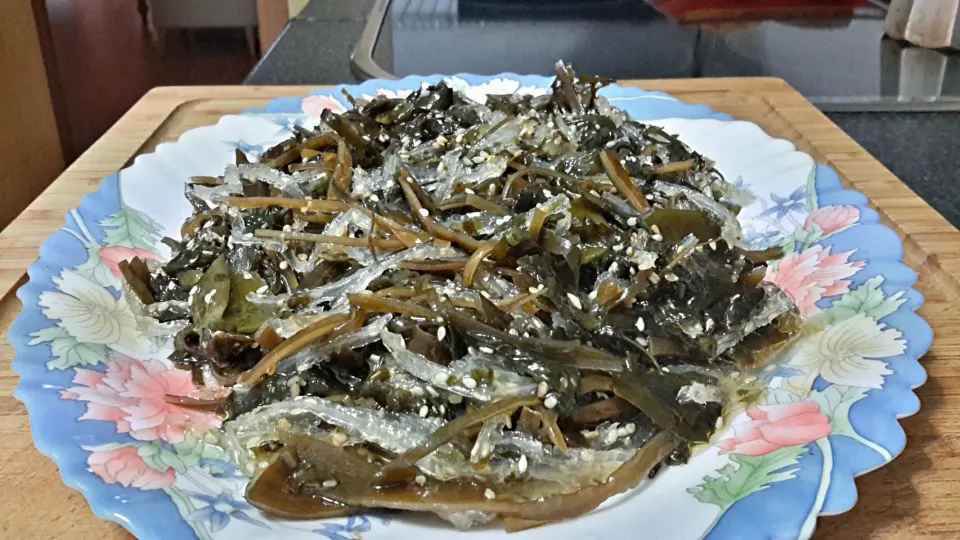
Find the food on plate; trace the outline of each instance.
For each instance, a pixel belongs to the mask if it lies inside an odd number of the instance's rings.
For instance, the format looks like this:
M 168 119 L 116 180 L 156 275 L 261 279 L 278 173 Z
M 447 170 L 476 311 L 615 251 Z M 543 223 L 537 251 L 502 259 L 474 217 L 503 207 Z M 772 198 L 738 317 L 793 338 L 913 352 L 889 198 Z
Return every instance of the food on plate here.
M 609 81 L 576 75 L 561 62 L 550 92 L 486 97 L 480 104 L 440 81 L 401 98 L 379 96 L 366 101 L 344 94 L 354 107 L 340 114 L 326 109 L 317 128 L 302 127 L 252 162 L 241 152 L 221 177 L 193 177 L 185 190 L 195 212 L 182 226 L 180 240 L 164 239 L 173 254 L 166 263 L 136 259 L 121 264 L 127 293 L 146 332 L 175 334 L 172 361 L 205 388 L 204 396 L 168 396 L 172 404 L 220 411 L 225 419 L 219 441 L 249 476 L 248 502 L 274 516 L 296 519 L 342 516 L 378 508 L 433 512 L 461 529 L 499 519 L 512 531 L 583 515 L 610 497 L 635 487 L 665 464 L 683 463 L 694 444 L 707 442 L 729 406 L 750 397 L 749 375 L 764 366 L 798 334 L 801 320 L 792 299 L 762 278 L 780 250 L 752 251 L 743 244 L 736 215 L 746 195 L 724 179 L 711 162 L 659 128 L 631 120 L 596 93 Z

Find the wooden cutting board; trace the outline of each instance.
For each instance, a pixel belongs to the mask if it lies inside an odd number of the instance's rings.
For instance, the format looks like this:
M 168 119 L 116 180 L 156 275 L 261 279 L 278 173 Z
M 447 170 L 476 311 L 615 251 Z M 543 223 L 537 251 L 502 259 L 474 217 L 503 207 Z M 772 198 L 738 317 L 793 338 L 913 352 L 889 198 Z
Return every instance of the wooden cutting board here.
M 930 379 L 918 392 L 923 410 L 901 423 L 909 438 L 905 451 L 891 464 L 857 480 L 861 499 L 850 513 L 821 519 L 816 539 L 905 538 L 960 538 L 960 378 L 953 370 L 960 367 L 960 314 L 953 304 L 960 295 L 960 233 L 782 80 L 769 78 L 726 79 L 627 81 L 621 84 L 666 91 L 685 101 L 705 104 L 743 120 L 755 122 L 773 136 L 788 139 L 817 160 L 834 167 L 849 186 L 867 195 L 886 223 L 904 239 L 906 263 L 918 271 L 920 278 L 917 288 L 927 299 L 921 312 L 933 327 L 938 338 L 923 361 Z M 33 449 L 26 410 L 12 395 L 18 379 L 9 366 L 14 353 L 5 337 L 21 306 L 12 292 L 25 281 L 25 269 L 37 259 L 39 244 L 63 225 L 65 213 L 78 205 L 82 196 L 97 189 L 101 179 L 124 167 L 138 154 L 149 152 L 159 143 L 174 140 L 190 128 L 216 123 L 221 116 L 264 105 L 271 97 L 307 95 L 310 87 L 171 87 L 152 90 L 0 234 L 0 330 L 4 337 L 0 346 L 0 529 L 4 538 L 70 538 L 76 540 L 111 540 L 130 536 L 118 525 L 95 518 L 81 495 L 62 484 L 54 463 Z

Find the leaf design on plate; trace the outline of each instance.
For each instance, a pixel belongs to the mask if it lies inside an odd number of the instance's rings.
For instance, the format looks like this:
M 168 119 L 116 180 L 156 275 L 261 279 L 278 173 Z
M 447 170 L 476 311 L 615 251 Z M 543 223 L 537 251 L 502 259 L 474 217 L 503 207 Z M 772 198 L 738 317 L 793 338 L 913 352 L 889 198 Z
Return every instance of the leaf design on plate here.
M 840 385 L 832 385 L 822 391 L 812 393 L 809 398 L 820 406 L 821 412 L 829 417 L 832 430 L 831 435 L 840 435 L 849 437 L 871 448 L 883 456 L 887 461 L 893 457 L 888 450 L 865 438 L 856 431 L 851 422 L 849 416 L 851 407 L 866 396 L 870 388 L 855 387 Z
M 834 321 L 850 318 L 858 314 L 863 314 L 877 321 L 895 312 L 906 300 L 903 296 L 903 291 L 899 291 L 889 297 L 885 297 L 883 292 L 880 288 L 884 280 L 883 276 L 876 276 L 869 279 L 861 285 L 832 304 L 829 310 L 830 314 Z
M 702 502 L 716 505 L 724 510 L 737 501 L 766 488 L 771 484 L 791 479 L 795 477 L 799 457 L 806 452 L 806 446 L 794 446 L 782 448 L 762 456 L 731 455 L 729 463 L 717 471 L 717 476 L 706 476 L 700 485 L 686 490 Z
M 95 283 L 104 287 L 120 288 L 120 280 L 115 276 L 109 266 L 103 262 L 99 252 L 101 246 L 94 244 L 85 246 L 88 254 L 88 258 L 85 262 L 79 265 L 75 269 L 77 273 Z
M 138 446 L 137 452 L 141 459 L 152 469 L 159 471 L 166 471 L 171 469 L 181 474 L 187 471 L 187 466 L 177 453 L 169 449 L 160 441 L 152 441 L 152 442 Z
M 99 364 L 105 359 L 108 353 L 108 349 L 105 345 L 90 343 L 80 343 L 63 328 L 55 326 L 39 330 L 31 334 L 34 339 L 30 341 L 28 345 L 37 345 L 43 343 L 50 343 L 51 352 L 56 358 L 47 362 L 47 369 L 63 370 L 81 366 L 87 366 Z
M 154 250 L 161 237 L 161 225 L 145 214 L 132 208 L 121 202 L 121 209 L 99 223 L 105 230 L 104 241 L 106 245 Z

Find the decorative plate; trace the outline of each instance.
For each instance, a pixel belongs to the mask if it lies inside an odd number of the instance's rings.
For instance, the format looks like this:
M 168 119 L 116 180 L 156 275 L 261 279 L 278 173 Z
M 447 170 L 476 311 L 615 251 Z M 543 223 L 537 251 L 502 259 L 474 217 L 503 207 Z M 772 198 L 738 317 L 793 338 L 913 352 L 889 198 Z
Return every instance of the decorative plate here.
M 883 226 L 863 195 L 843 189 L 837 174 L 783 140 L 772 139 L 755 125 L 656 93 L 613 85 L 602 93 L 635 119 L 660 125 L 715 161 L 726 177 L 751 191 L 757 199 L 740 214 L 749 241 L 758 246 L 781 245 L 787 253 L 766 276 L 794 297 L 804 314 L 823 318 L 828 324 L 799 343 L 790 359 L 769 379 L 766 395 L 728 428 L 708 450 L 583 518 L 516 534 L 516 538 L 616 538 L 631 527 L 642 526 L 650 539 L 782 539 L 811 537 L 818 516 L 846 512 L 856 501 L 854 477 L 886 464 L 902 451 L 906 440 L 897 419 L 915 413 L 920 405 L 912 389 L 925 382 L 925 373 L 917 360 L 932 344 L 932 329 L 914 312 L 924 300 L 912 287 L 917 275 L 901 263 L 902 245 L 894 233 Z M 16 349 L 14 368 L 22 378 L 16 394 L 28 407 L 37 448 L 55 460 L 66 484 L 83 492 L 98 516 L 119 522 L 140 538 L 327 538 L 448 538 L 451 530 L 421 520 L 376 514 L 319 522 L 286 522 L 269 519 L 243 501 L 245 477 L 224 460 L 212 431 L 217 418 L 166 404 L 163 395 L 191 391 L 190 375 L 173 369 L 165 360 L 170 344 L 142 336 L 119 290 L 117 262 L 135 256 L 164 258 L 168 253 L 159 239 L 178 235 L 179 225 L 191 212 L 181 190 L 189 175 L 220 175 L 238 147 L 252 157 L 287 136 L 294 124 L 316 124 L 323 108 L 344 109 L 339 87 L 302 98 L 277 98 L 264 109 L 224 118 L 216 125 L 192 130 L 103 181 L 101 188 L 67 216 L 65 227 L 41 245 L 40 260 L 29 269 L 30 282 L 18 291 L 24 307 L 9 336 Z M 479 101 L 489 93 L 545 93 L 552 79 L 507 74 L 494 77 L 464 75 L 367 82 L 346 88 L 352 95 L 402 94 L 442 78 Z M 485 529 L 464 533 L 473 538 L 503 537 L 501 531 Z

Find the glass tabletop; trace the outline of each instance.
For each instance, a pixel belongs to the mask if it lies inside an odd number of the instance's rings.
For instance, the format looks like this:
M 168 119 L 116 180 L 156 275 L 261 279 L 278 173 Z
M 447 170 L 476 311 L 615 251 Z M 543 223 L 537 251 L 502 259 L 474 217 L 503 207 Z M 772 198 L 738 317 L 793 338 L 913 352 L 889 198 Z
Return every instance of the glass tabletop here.
M 842 17 L 784 20 L 763 20 L 705 25 L 679 24 L 638 0 L 380 0 L 353 58 L 363 75 L 400 77 L 413 74 L 469 72 L 483 74 L 506 72 L 549 74 L 558 57 L 572 63 L 578 71 L 620 79 L 748 76 L 774 76 L 783 78 L 813 102 L 838 109 L 880 105 L 885 109 L 904 107 L 960 108 L 960 56 L 911 47 L 883 37 L 884 10 L 876 7 L 859 8 Z

